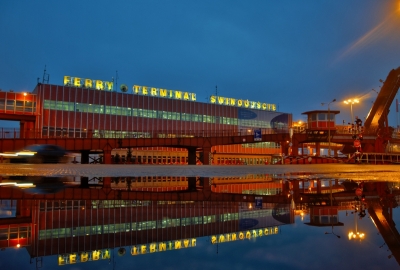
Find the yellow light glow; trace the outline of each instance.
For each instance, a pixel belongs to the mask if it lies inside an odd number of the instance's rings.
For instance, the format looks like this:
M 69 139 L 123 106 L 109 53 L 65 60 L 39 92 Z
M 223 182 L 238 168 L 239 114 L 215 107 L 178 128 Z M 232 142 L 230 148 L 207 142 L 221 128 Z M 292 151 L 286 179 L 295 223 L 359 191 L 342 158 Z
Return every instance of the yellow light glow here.
M 25 183 L 9 182 L 2 182 L 4 183 L 0 183 L 0 186 L 12 186 L 23 187 L 21 188 L 26 187 L 34 187 L 34 184 L 32 183 Z
M 15 247 L 19 248 L 20 246 L 20 244 L 16 244 L 18 245 Z
M 23 156 L 27 155 L 28 156 L 32 156 L 36 154 L 36 152 L 24 151 L 20 152 L 17 152 L 16 155 L 19 156 Z
M 357 99 L 347 99 L 349 100 L 345 100 L 344 103 L 347 104 L 352 104 L 359 103 L 359 100 Z
M 366 234 L 358 232 L 356 233 L 350 232 L 348 235 L 349 240 L 353 239 L 357 239 L 356 238 L 361 240 L 364 239 L 365 235 Z

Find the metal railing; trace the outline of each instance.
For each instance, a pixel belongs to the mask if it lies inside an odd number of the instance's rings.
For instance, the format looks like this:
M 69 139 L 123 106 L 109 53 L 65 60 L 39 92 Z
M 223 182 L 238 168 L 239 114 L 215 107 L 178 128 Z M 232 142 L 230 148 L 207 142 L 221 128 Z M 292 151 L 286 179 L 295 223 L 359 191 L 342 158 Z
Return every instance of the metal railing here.
M 360 160 L 361 163 L 374 164 L 400 164 L 400 154 L 390 153 L 362 153 Z
M 255 130 L 259 130 L 261 129 L 220 130 L 218 131 L 212 130 L 171 130 L 165 131 L 161 130 L 143 131 L 127 131 L 117 130 L 113 131 L 107 130 L 83 130 L 51 129 L 44 129 L 40 130 L 32 129 L 21 130 L 16 128 L 0 128 L 0 139 L 34 138 L 181 138 L 204 137 L 215 137 L 238 136 L 249 136 L 254 135 Z M 260 131 L 262 135 L 269 134 L 288 134 L 289 132 L 287 128 L 264 128 Z

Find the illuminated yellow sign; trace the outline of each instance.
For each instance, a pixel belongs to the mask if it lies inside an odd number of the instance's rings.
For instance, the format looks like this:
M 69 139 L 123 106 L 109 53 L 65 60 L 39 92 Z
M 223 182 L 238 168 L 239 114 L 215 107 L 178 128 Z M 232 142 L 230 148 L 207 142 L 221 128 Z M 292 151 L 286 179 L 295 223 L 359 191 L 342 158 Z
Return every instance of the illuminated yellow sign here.
M 132 90 L 133 94 L 140 94 L 146 96 L 150 96 L 168 98 L 182 100 L 192 101 L 196 101 L 196 94 L 177 90 L 170 90 L 161 88 L 149 87 L 145 86 L 133 85 Z M 258 101 L 254 101 L 216 96 L 210 96 L 210 102 L 213 104 L 225 105 L 253 109 L 265 110 L 270 111 L 276 111 L 276 104 L 263 103 Z M 64 76 L 64 85 L 67 86 L 83 87 L 88 88 L 93 88 L 98 90 L 113 91 L 113 81 L 106 81 L 83 78 L 68 76 Z M 121 89 L 124 93 L 128 89 L 125 85 L 121 85 Z
M 113 82 L 107 81 L 96 80 L 80 78 L 78 77 L 64 76 L 64 85 L 71 86 L 79 87 L 94 88 L 98 90 L 103 90 L 112 91 L 113 89 Z
M 134 85 L 132 88 L 132 92 L 135 94 L 140 94 L 146 96 L 151 96 L 167 98 L 192 101 L 196 101 L 196 94 L 194 93 L 187 92 L 176 90 L 171 90 L 159 88 L 143 86 Z M 113 81 L 105 81 L 88 79 L 68 76 L 64 76 L 64 85 L 67 86 L 83 87 L 88 88 L 93 88 L 99 90 L 113 91 Z M 120 86 L 124 86 L 120 89 L 125 93 L 127 88 L 125 84 Z
M 257 109 L 271 111 L 276 111 L 276 105 L 274 104 L 263 103 L 255 101 L 244 100 L 217 96 L 211 96 L 209 101 L 213 104 L 225 105 L 253 109 Z
M 58 266 L 63 265 L 81 263 L 91 261 L 96 261 L 101 260 L 110 259 L 110 255 L 111 251 L 110 249 L 106 249 L 102 250 L 97 250 L 88 252 L 74 253 L 67 254 L 58 256 Z
M 170 241 L 132 246 L 130 249 L 130 254 L 133 256 L 158 252 L 173 250 L 177 250 L 196 246 L 196 238 L 188 239 Z M 103 250 L 97 250 L 88 252 L 74 253 L 66 254 L 58 256 L 58 264 L 59 266 L 63 265 L 80 263 L 92 261 L 96 261 L 101 260 L 110 259 L 111 249 L 105 249 Z
M 184 100 L 196 101 L 196 94 L 194 93 L 185 92 L 177 90 L 169 90 L 160 88 L 141 86 L 135 85 L 132 87 L 134 95 L 135 94 L 139 94 L 149 96 L 153 96 L 160 97 L 177 99 Z
M 231 233 L 216 235 L 211 236 L 211 243 L 214 244 L 234 241 L 248 239 L 248 240 L 260 237 L 277 234 L 279 233 L 278 227 L 270 227 L 272 228 L 257 229 L 232 233 Z

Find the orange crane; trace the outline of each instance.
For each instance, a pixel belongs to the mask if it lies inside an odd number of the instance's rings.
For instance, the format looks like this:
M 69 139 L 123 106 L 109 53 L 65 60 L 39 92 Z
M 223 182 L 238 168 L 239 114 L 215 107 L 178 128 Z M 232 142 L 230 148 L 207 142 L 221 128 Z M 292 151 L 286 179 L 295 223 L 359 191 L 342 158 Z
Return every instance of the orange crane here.
M 391 136 L 393 130 L 389 127 L 388 120 L 388 116 L 390 109 L 390 107 L 397 93 L 400 86 L 400 66 L 396 69 L 392 69 L 389 73 L 381 88 L 380 92 L 378 94 L 377 98 L 368 114 L 364 124 L 364 135 L 376 135 L 377 137 L 375 142 L 374 149 L 364 149 L 365 152 L 383 153 L 386 145 Z M 371 146 L 366 148 L 372 148 Z

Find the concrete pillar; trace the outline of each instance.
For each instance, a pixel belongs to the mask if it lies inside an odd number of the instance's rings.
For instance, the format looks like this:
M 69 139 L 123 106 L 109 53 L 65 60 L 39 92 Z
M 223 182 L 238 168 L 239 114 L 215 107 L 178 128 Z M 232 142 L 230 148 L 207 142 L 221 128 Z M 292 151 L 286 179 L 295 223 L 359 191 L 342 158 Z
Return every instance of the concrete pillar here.
M 203 147 L 203 159 L 202 161 L 203 165 L 210 165 L 210 161 L 211 147 Z
M 103 177 L 103 188 L 111 188 L 111 177 Z
M 298 155 L 299 142 L 297 140 L 293 140 L 292 145 L 292 151 L 291 155 L 297 157 L 295 156 L 299 156 Z
M 288 181 L 282 180 L 282 195 L 288 195 L 290 191 L 290 182 Z
M 281 143 L 281 153 L 284 155 L 289 155 L 289 147 L 287 143 L 285 142 L 287 141 L 283 141 L 279 143 Z
M 320 143 L 318 142 L 315 143 L 316 147 L 316 156 L 320 156 Z
M 196 148 L 194 147 L 189 147 L 191 148 L 187 148 L 188 152 L 188 165 L 196 165 L 197 158 L 196 157 Z
M 89 188 L 89 185 L 88 181 L 89 183 L 88 177 L 81 177 L 81 182 L 80 187 L 83 188 Z
M 81 150 L 81 164 L 89 164 L 89 155 L 90 151 L 88 150 Z
M 322 193 L 322 189 L 321 180 L 317 180 L 317 193 L 320 194 Z
M 300 194 L 300 187 L 299 182 L 301 181 L 296 179 L 291 181 L 293 190 L 293 198 L 295 202 L 299 202 Z
M 111 150 L 103 150 L 103 164 L 111 164 Z M 135 160 L 135 164 L 137 164 L 137 157 Z
M 196 189 L 196 177 L 188 177 L 188 190 L 191 191 L 195 191 Z
M 25 138 L 25 121 L 20 121 L 20 138 Z
M 200 177 L 200 186 L 204 187 L 203 188 L 203 191 L 211 191 L 210 178 L 208 177 Z

